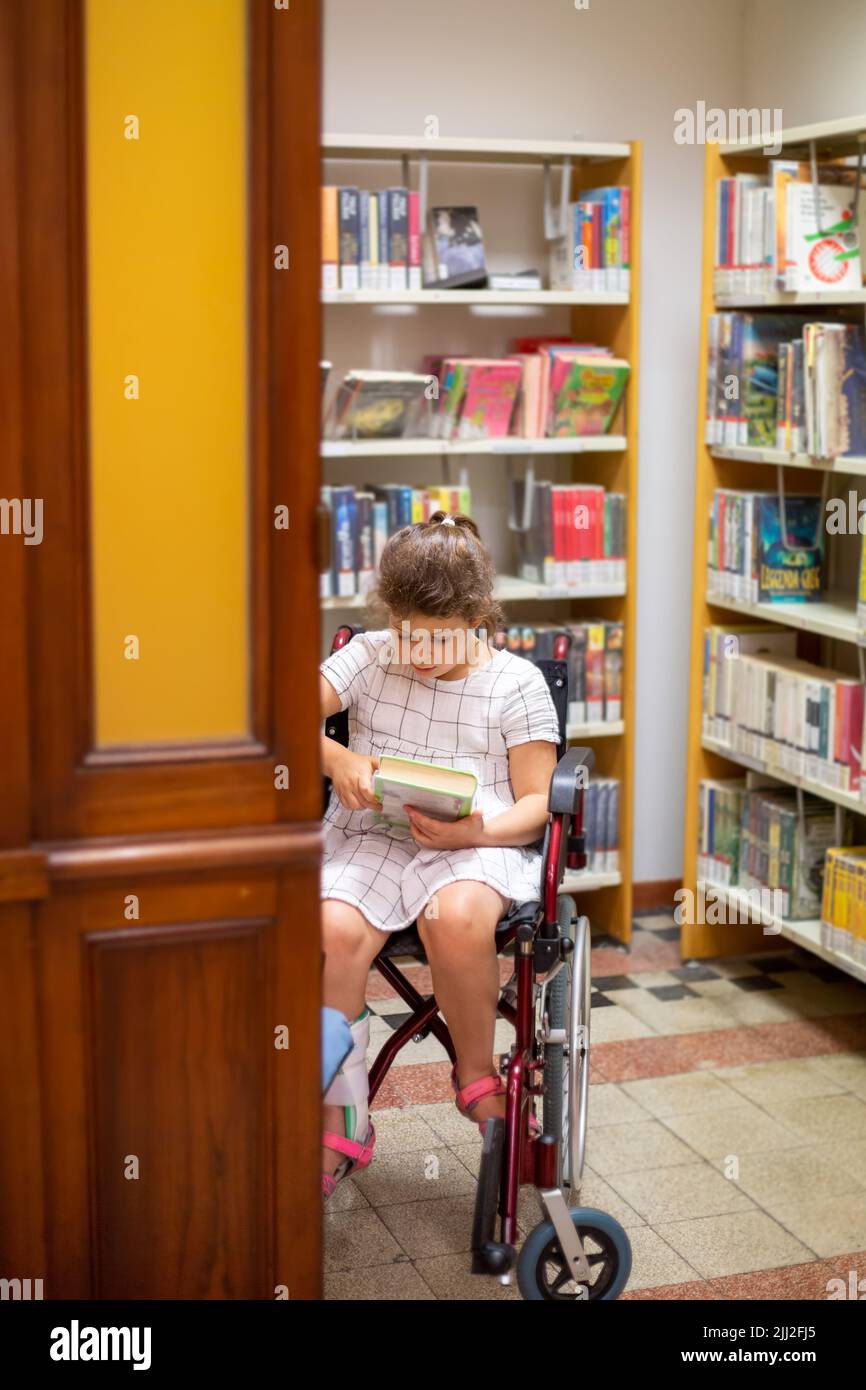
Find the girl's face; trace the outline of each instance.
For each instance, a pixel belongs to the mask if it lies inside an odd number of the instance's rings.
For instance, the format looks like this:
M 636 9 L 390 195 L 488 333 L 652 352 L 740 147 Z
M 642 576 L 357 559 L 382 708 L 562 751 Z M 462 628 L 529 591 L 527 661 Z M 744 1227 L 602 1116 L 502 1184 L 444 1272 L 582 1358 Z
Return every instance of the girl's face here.
M 480 619 L 468 624 L 462 617 L 431 616 L 420 614 L 413 614 L 402 620 L 391 615 L 390 626 L 398 664 L 411 665 L 418 674 L 435 678 L 447 677 L 451 673 L 473 666 L 479 662 L 478 651 L 484 648 L 475 635 L 475 628 L 479 626 Z

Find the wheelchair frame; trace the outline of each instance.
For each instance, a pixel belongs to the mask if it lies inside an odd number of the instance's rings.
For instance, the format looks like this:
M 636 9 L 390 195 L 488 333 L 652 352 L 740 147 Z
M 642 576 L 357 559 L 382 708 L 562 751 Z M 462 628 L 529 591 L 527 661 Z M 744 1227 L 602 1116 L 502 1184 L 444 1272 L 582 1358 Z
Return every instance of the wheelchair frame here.
M 574 951 L 574 939 L 560 927 L 559 891 L 565 868 L 582 869 L 586 864 L 582 795 L 595 759 L 590 748 L 566 749 L 567 665 L 564 660 L 538 661 L 554 701 L 560 728 L 559 758 L 551 778 L 548 805 L 550 815 L 543 839 L 540 899 L 515 906 L 496 928 L 496 956 L 514 945 L 515 975 L 506 988 L 516 981 L 516 1003 L 500 994 L 496 1013 L 513 1024 L 516 1036 L 510 1052 L 500 1059 L 500 1071 L 506 1078 L 506 1115 L 486 1122 L 472 1233 L 472 1273 L 488 1273 L 509 1284 L 516 1256 L 518 1195 L 521 1185 L 535 1185 L 570 1278 L 585 1288 L 590 1285 L 590 1270 L 573 1208 L 579 1191 L 585 1131 L 586 1075 L 582 1077 L 579 1117 L 570 1114 L 571 1135 L 578 1120 L 580 1155 L 576 1173 L 569 1168 L 569 1201 L 557 1183 L 562 1135 L 533 1134 L 528 1120 L 535 1097 L 543 1096 L 543 1058 L 539 1059 L 535 987 L 539 976 L 549 983 Z M 433 1033 L 454 1065 L 456 1054 L 447 1024 L 440 1018 L 435 994 L 425 999 L 395 965 L 392 957 L 410 954 L 426 962 L 416 925 L 389 935 L 373 965 L 413 1012 L 379 1050 L 369 1073 L 369 1097 L 371 1104 L 397 1054 L 410 1039 L 418 1041 Z M 326 720 L 326 734 L 344 745 L 348 744 L 348 713 L 344 711 Z M 588 945 L 585 958 L 573 962 L 579 970 L 585 965 L 586 1046 L 583 1065 L 588 1065 Z M 359 630 L 346 626 L 336 631 L 331 651 L 341 649 Z M 588 923 L 578 919 L 577 938 L 588 943 Z M 494 1239 L 497 1214 L 500 1219 L 499 1239 Z

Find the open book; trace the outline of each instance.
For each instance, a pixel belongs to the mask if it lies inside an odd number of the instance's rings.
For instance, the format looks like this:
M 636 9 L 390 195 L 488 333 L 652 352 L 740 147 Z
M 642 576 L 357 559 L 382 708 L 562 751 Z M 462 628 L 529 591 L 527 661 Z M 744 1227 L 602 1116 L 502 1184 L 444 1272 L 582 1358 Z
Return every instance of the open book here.
M 404 808 L 408 804 L 437 820 L 454 821 L 469 814 L 477 784 L 475 773 L 439 766 L 421 761 L 392 756 L 382 756 L 373 780 L 374 793 L 382 803 L 381 817 L 393 825 L 408 827 L 409 821 Z

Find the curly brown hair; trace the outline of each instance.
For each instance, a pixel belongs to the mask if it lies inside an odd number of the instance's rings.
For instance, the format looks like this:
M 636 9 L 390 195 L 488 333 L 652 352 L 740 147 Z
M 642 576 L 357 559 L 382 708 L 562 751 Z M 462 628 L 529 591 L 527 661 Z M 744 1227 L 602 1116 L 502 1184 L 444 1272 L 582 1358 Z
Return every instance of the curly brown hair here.
M 414 613 L 426 616 L 460 617 L 467 625 L 477 621 L 492 635 L 504 620 L 503 612 L 492 596 L 495 571 L 492 559 L 473 520 L 469 516 L 438 511 L 426 522 L 412 524 L 396 532 L 386 543 L 380 560 L 378 584 L 370 596 L 370 606 L 404 620 Z

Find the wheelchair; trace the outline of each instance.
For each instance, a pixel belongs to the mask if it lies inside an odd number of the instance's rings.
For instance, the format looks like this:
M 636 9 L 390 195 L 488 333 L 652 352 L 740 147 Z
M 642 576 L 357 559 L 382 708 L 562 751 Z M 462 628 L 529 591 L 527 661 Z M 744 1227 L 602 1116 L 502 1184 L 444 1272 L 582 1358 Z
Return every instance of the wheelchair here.
M 515 905 L 496 929 L 496 953 L 514 956 L 513 975 L 501 990 L 497 1013 L 515 1027 L 515 1043 L 498 1061 L 506 1089 L 506 1115 L 485 1123 L 472 1229 L 471 1273 L 494 1276 L 503 1284 L 511 1284 L 516 1270 L 518 1289 L 525 1300 L 614 1300 L 625 1288 L 631 1269 L 631 1247 L 623 1227 L 607 1213 L 578 1204 L 585 1161 L 589 1088 L 590 993 L 590 929 L 587 917 L 577 915 L 575 900 L 558 892 L 566 870 L 586 867 L 582 792 L 595 761 L 591 749 L 566 749 L 567 665 L 563 660 L 537 661 L 551 693 L 560 725 L 559 760 L 551 778 L 539 899 Z M 455 1065 L 455 1049 L 434 995 L 424 998 L 395 964 L 396 958 L 409 956 L 424 964 L 427 958 L 416 926 L 389 934 L 373 965 L 409 1007 L 410 1015 L 382 1046 L 369 1071 L 369 1101 L 373 1101 L 395 1057 L 410 1040 L 419 1042 L 432 1033 Z M 543 1219 L 529 1232 L 518 1255 L 517 1194 L 524 1185 L 535 1186 Z M 348 711 L 325 720 L 326 736 L 348 745 Z M 359 629 L 343 626 L 334 634 L 331 651 L 340 650 Z M 542 1126 L 529 1124 L 539 1098 L 542 1103 Z

